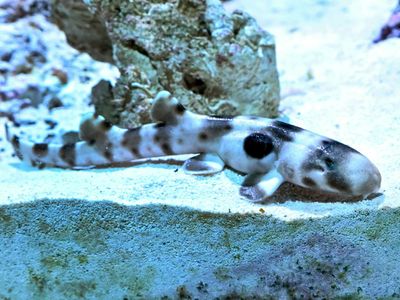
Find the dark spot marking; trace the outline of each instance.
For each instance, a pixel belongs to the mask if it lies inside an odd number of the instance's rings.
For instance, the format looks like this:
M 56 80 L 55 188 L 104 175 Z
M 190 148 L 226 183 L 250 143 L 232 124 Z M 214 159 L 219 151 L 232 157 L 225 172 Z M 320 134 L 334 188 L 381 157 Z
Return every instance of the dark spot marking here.
M 161 146 L 161 147 L 163 151 L 166 155 L 173 155 L 174 153 L 171 148 L 169 144 L 167 143 L 163 143 Z
M 132 148 L 130 149 L 134 156 L 140 157 L 138 156 L 140 156 L 137 148 Z
M 228 118 L 210 117 L 205 120 L 205 122 L 203 126 L 203 132 L 207 133 L 207 138 L 211 139 L 218 138 L 228 133 L 232 130 L 233 126 L 232 125 L 232 119 Z
M 274 147 L 273 146 L 272 140 L 268 135 L 258 132 L 251 134 L 245 138 L 243 145 L 244 150 L 248 156 L 258 159 L 261 159 L 270 154 L 272 151 Z
M 138 146 L 139 146 L 141 141 L 140 132 L 141 127 L 136 127 L 138 128 L 133 128 L 128 130 L 124 133 L 121 145 L 129 149 L 135 157 L 139 158 L 142 156 L 141 155 L 138 150 Z
M 272 136 L 279 141 L 288 142 L 292 142 L 293 140 L 293 138 L 290 133 L 286 132 L 286 131 L 276 127 L 275 127 L 270 126 L 266 128 L 266 131 Z
M 16 156 L 21 160 L 23 160 L 23 156 L 20 150 L 20 140 L 18 136 L 13 136 L 11 140 L 11 143 L 14 149 Z
M 96 140 L 94 139 L 90 139 L 89 141 L 88 139 L 88 143 L 91 147 L 92 146 L 96 144 Z
M 20 145 L 20 141 L 18 136 L 13 136 L 11 142 L 14 148 L 15 149 L 19 149 Z
M 160 140 L 161 139 L 159 135 L 157 133 L 154 137 L 154 141 L 158 143 Z
M 73 166 L 75 163 L 76 156 L 75 147 L 76 144 L 74 143 L 70 143 L 72 144 L 66 144 L 61 147 L 59 151 L 59 154 L 62 160 L 66 162 L 68 165 Z
M 62 144 L 67 144 L 76 143 L 76 142 L 80 141 L 80 137 L 78 132 L 74 131 L 67 131 L 69 132 L 65 132 L 62 136 Z
M 32 159 L 31 160 L 31 164 L 33 167 L 37 167 L 39 169 L 44 169 L 46 165 L 45 163 Z
M 313 188 L 317 186 L 316 182 L 312 179 L 309 177 L 305 177 L 302 179 L 302 183 L 307 186 Z
M 307 172 L 315 170 L 323 172 L 325 171 L 325 168 L 318 162 L 323 158 L 325 154 L 321 149 L 318 148 L 310 154 L 305 161 L 302 166 L 302 169 Z
M 158 123 L 157 123 L 153 126 L 156 128 L 161 128 L 166 126 L 166 123 L 162 122 Z
M 111 161 L 113 160 L 112 153 L 110 150 L 105 150 L 103 154 L 106 159 L 110 161 Z
M 275 121 L 271 124 L 275 127 L 283 129 L 287 131 L 288 132 L 298 133 L 303 131 L 305 130 L 301 128 L 297 126 L 296 126 L 280 121 Z
M 334 152 L 339 153 L 343 155 L 348 152 L 359 153 L 358 151 L 344 144 L 334 140 L 324 140 L 320 143 L 322 144 L 322 148 L 328 153 L 330 153 Z
M 180 137 L 177 141 L 178 144 L 183 144 L 183 141 Z
M 336 165 L 333 159 L 329 157 L 326 157 L 324 160 L 325 164 L 327 167 L 327 169 L 331 171 L 335 169 L 336 167 Z
M 114 160 L 113 159 L 112 149 L 112 145 L 113 144 L 109 143 L 108 144 L 104 149 L 104 150 L 103 154 L 106 159 L 110 161 Z
M 199 133 L 199 139 L 202 140 L 207 140 L 208 139 L 208 135 L 204 132 L 200 132 L 202 133 Z
M 351 193 L 351 189 L 349 184 L 346 182 L 345 178 L 338 173 L 336 172 L 329 172 L 326 174 L 327 178 L 327 182 L 329 186 L 339 191 L 346 193 Z
M 108 122 L 110 121 L 103 120 L 102 122 L 101 120 L 100 127 L 101 129 L 105 131 L 107 131 L 111 129 L 112 127 L 112 123 Z
M 286 142 L 292 142 L 294 139 L 294 135 L 297 133 L 304 131 L 302 128 L 283 122 L 279 121 L 274 121 L 273 123 L 266 128 L 267 132 L 268 132 L 276 139 Z
M 233 129 L 232 125 L 228 124 L 226 126 L 225 124 L 224 130 L 229 131 Z
M 178 103 L 175 108 L 176 112 L 178 115 L 182 115 L 186 110 L 186 108 L 180 103 Z
M 45 168 L 46 166 L 46 164 L 42 162 L 38 162 L 37 166 L 39 170 L 41 170 Z
M 48 153 L 48 144 L 44 143 L 35 143 L 33 147 L 33 152 L 36 156 L 41 157 L 43 157 L 47 155 Z

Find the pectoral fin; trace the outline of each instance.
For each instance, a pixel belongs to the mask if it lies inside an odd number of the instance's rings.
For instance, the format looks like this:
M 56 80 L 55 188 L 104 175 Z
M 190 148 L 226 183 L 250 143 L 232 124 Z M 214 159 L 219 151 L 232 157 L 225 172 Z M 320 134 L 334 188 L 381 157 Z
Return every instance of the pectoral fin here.
M 275 169 L 265 174 L 249 174 L 245 179 L 240 190 L 240 195 L 245 197 L 249 200 L 253 202 L 260 202 L 264 201 L 268 197 L 269 197 L 278 189 L 281 184 L 285 181 L 282 175 Z
M 225 164 L 219 156 L 215 154 L 208 154 L 204 153 L 191 158 L 185 161 L 184 166 L 183 164 L 183 169 L 186 174 L 197 175 L 209 175 L 217 173 L 223 170 Z

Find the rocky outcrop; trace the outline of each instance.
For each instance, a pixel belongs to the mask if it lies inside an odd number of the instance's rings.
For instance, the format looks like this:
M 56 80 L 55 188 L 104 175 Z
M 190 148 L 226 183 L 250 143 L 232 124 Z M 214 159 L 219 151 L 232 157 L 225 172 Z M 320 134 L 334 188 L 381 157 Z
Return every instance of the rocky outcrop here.
M 72 0 L 64 1 L 54 0 L 52 7 L 52 19 L 66 34 L 68 43 L 80 51 L 89 53 L 94 59 L 104 62 L 112 63 L 112 45 L 107 33 L 104 23 L 96 16 L 92 14 L 81 0 Z
M 78 0 L 72 1 L 52 0 L 54 20 L 64 29 L 71 44 L 81 50 L 89 53 L 95 58 L 105 61 L 114 61 L 122 74 L 113 89 L 111 97 L 95 97 L 105 91 L 94 91 L 93 101 L 97 111 L 111 121 L 126 128 L 150 121 L 149 113 L 150 97 L 136 86 L 146 86 L 153 92 L 167 90 L 183 101 L 187 107 L 200 113 L 229 115 L 248 114 L 267 116 L 276 116 L 279 102 L 279 83 L 276 67 L 274 39 L 271 35 L 260 28 L 252 17 L 245 13 L 238 11 L 229 16 L 217 0 L 171 0 L 165 3 L 153 0 L 128 1 L 91 0 L 83 2 Z M 106 86 L 102 84 L 97 87 L 102 89 Z M 112 57 L 109 51 L 112 44 Z

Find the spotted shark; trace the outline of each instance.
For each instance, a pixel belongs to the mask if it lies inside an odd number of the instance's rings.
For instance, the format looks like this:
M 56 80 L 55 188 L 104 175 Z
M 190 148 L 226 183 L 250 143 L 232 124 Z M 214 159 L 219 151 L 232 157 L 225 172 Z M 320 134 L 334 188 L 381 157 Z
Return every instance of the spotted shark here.
M 82 120 L 79 131 L 80 142 L 61 144 L 35 143 L 20 139 L 17 135 L 10 133 L 7 126 L 7 137 L 19 158 L 34 165 L 70 168 L 77 168 L 106 165 L 164 156 L 188 154 L 197 154 L 184 162 L 183 169 L 187 174 L 202 175 L 210 175 L 220 172 L 227 166 L 241 173 L 247 174 L 240 189 L 241 195 L 254 202 L 262 201 L 274 194 L 283 182 L 289 182 L 310 189 L 353 196 L 367 196 L 378 191 L 381 183 L 381 176 L 379 170 L 369 159 L 353 148 L 334 140 L 290 124 L 277 120 L 252 116 L 222 117 L 201 115 L 189 111 L 174 97 L 168 91 L 161 91 L 154 98 L 151 110 L 152 123 L 129 129 L 124 129 L 114 126 L 99 116 L 91 116 Z

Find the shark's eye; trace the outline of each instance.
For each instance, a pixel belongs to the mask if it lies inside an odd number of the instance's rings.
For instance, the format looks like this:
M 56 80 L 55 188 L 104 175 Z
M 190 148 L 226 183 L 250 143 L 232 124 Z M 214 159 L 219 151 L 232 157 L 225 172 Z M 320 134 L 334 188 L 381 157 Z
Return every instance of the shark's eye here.
M 336 166 L 335 161 L 330 158 L 328 157 L 327 159 L 326 157 L 324 161 L 329 171 L 330 170 L 334 170 Z

